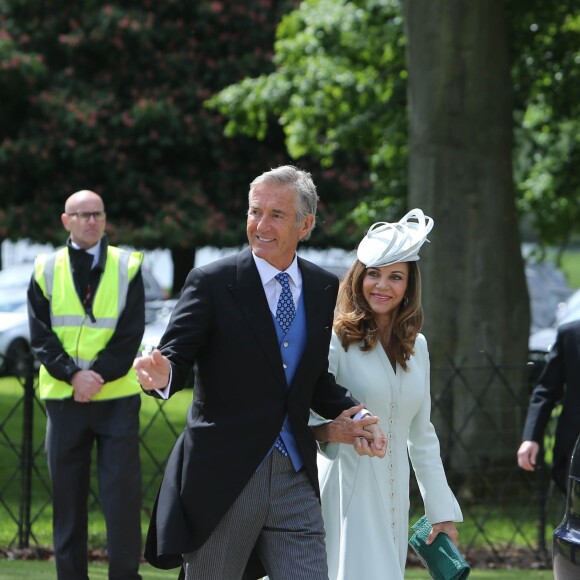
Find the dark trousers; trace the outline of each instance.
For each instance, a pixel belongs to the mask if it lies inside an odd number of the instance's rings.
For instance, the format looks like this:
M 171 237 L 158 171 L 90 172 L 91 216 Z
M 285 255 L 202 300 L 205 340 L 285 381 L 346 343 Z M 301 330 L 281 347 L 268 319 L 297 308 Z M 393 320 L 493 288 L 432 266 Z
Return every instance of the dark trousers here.
M 97 468 L 100 498 L 106 523 L 109 580 L 136 580 L 141 578 L 138 572 L 141 555 L 141 470 L 139 452 L 139 411 L 141 403 L 140 394 L 117 399 L 87 403 L 78 403 L 71 399 L 45 401 L 47 416 L 46 451 L 52 486 L 53 514 L 53 537 L 58 580 L 88 580 L 87 544 L 88 540 L 88 504 L 90 484 L 90 468 L 93 443 L 97 443 Z

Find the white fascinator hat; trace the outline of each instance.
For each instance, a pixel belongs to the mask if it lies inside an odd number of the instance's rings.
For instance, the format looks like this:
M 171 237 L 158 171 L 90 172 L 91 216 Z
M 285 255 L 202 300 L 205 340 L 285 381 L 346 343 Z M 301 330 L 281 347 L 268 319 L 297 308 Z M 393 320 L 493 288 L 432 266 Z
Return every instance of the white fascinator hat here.
M 358 247 L 357 252 L 357 259 L 367 267 L 382 267 L 401 262 L 415 261 L 419 260 L 418 252 L 424 243 L 428 241 L 427 236 L 433 227 L 434 223 L 433 219 L 425 215 L 422 210 L 415 208 L 407 213 L 400 221 L 395 223 L 379 222 L 372 225 Z

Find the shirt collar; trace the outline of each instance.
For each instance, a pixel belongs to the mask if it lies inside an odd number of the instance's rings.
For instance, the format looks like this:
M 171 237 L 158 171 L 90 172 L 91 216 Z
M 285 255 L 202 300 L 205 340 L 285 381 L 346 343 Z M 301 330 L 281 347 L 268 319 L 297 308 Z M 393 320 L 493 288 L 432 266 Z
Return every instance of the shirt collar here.
M 263 285 L 265 285 L 271 281 L 281 271 L 265 260 L 257 256 L 252 252 L 255 263 Z M 285 271 L 289 276 L 294 285 L 298 287 L 300 278 L 297 257 L 296 253 L 290 266 Z
M 71 239 L 70 242 L 71 247 L 76 250 L 82 250 L 93 257 L 92 267 L 96 266 L 99 262 L 100 255 L 101 251 L 101 240 L 94 246 L 90 248 L 86 249 L 81 247 Z

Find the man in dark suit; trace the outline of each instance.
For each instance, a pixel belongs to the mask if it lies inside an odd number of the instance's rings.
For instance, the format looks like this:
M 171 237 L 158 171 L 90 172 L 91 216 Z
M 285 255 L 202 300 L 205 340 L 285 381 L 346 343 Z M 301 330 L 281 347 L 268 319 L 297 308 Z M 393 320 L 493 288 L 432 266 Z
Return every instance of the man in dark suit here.
M 169 568 L 184 564 L 185 578 L 225 580 L 259 576 L 265 571 L 274 580 L 327 580 L 323 522 L 319 502 L 315 439 L 308 425 L 310 407 L 324 417 L 341 417 L 342 424 L 351 421 L 343 440 L 354 444 L 360 454 L 383 457 L 387 442 L 376 421 L 328 372 L 328 353 L 338 282 L 335 276 L 296 256 L 297 243 L 308 238 L 314 226 L 318 196 L 310 175 L 291 166 L 283 166 L 260 175 L 250 184 L 247 232 L 250 247 L 235 255 L 191 271 L 158 350 L 135 361 L 136 373 L 145 391 L 165 398 L 181 388 L 194 362 L 198 369 L 194 398 L 187 414 L 187 425 L 172 451 L 153 512 L 144 555 L 154 566 Z
M 523 434 L 523 441 L 518 451 L 518 464 L 523 469 L 532 471 L 537 467 L 544 434 L 553 409 L 557 403 L 562 402 L 562 409 L 558 419 L 553 453 L 552 478 L 561 490 L 566 494 L 569 463 L 576 440 L 580 433 L 580 321 L 575 321 L 559 326 L 556 340 L 549 353 L 548 361 L 531 396 Z

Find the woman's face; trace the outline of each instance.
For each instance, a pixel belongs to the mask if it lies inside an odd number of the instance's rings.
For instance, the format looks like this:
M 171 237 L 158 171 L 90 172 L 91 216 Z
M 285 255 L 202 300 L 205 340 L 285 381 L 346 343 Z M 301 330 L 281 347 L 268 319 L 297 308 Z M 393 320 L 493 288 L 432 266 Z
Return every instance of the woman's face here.
M 378 324 L 390 322 L 393 314 L 402 302 L 408 286 L 409 272 L 408 263 L 402 262 L 388 266 L 376 268 L 374 267 L 367 268 L 362 281 L 362 289 L 363 295 L 367 303 L 374 314 Z

